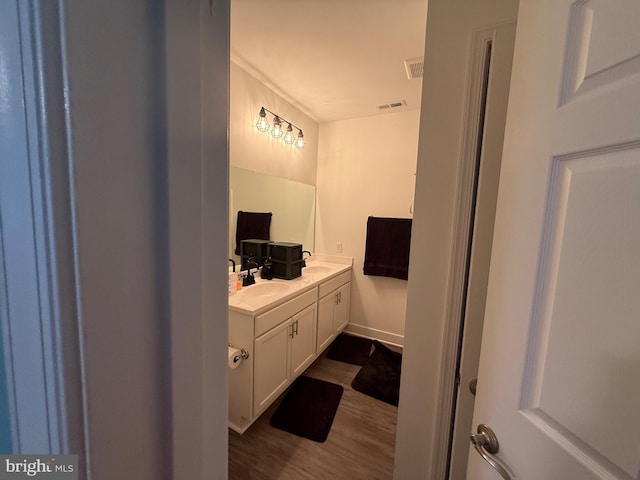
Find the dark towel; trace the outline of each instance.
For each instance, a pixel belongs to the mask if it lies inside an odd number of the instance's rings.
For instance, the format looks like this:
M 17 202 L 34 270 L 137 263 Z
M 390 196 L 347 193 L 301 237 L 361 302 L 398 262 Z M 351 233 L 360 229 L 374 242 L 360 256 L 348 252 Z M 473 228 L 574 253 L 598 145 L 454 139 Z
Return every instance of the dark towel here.
M 236 241 L 235 254 L 240 256 L 240 249 L 241 241 L 249 239 L 270 240 L 270 226 L 272 214 L 271 212 L 266 213 L 256 212 L 248 212 L 238 211 L 236 229 Z
M 367 223 L 367 231 L 364 270 L 364 275 L 371 275 L 384 276 L 406 280 L 408 279 L 409 256 L 410 248 L 412 219 L 400 218 L 383 218 L 369 216 Z

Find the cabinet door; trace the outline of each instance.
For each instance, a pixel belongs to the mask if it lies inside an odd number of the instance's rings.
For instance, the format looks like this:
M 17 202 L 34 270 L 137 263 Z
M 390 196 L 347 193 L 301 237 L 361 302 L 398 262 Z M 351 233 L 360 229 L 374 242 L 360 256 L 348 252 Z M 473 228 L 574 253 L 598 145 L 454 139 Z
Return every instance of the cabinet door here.
M 315 358 L 316 346 L 316 319 L 317 309 L 315 303 L 294 316 L 292 319 L 292 323 L 294 335 L 291 339 L 291 379 L 293 379 L 301 373 L 312 363 Z
M 255 339 L 254 360 L 254 388 L 253 417 L 258 415 L 287 387 L 289 380 L 289 346 L 293 326 L 290 319 Z
M 335 336 L 335 330 L 333 322 L 334 309 L 334 305 L 337 301 L 337 296 L 335 292 L 322 298 L 321 298 L 318 303 L 317 337 L 316 348 L 317 353 L 320 354 L 331 342 Z
M 337 294 L 337 302 L 334 307 L 334 330 L 336 334 L 340 333 L 346 326 L 349 321 L 350 290 L 350 283 L 347 283 L 338 289 Z

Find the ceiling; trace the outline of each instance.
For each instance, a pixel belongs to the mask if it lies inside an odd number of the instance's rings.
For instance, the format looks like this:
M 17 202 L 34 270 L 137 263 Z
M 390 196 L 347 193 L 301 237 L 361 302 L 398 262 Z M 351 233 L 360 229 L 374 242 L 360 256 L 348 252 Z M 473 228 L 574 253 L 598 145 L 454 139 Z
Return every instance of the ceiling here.
M 409 80 L 405 69 L 404 60 L 423 56 L 426 18 L 426 0 L 231 0 L 231 60 L 318 122 L 324 122 L 369 116 L 402 110 L 420 108 L 421 78 Z M 406 106 L 381 110 L 377 106 L 405 100 Z

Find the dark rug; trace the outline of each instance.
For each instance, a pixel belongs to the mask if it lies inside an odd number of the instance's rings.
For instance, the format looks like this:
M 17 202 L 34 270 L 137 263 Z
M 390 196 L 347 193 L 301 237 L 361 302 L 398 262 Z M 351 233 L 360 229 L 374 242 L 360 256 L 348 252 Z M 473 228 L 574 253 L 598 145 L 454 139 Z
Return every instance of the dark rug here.
M 310 377 L 300 376 L 294 383 L 271 418 L 270 422 L 271 426 L 308 439 L 321 443 L 325 441 L 331 428 L 338 406 L 344 390 L 342 386 Z
M 400 379 L 402 358 L 402 354 L 394 351 L 384 345 L 378 341 L 374 339 L 373 344 L 375 348 L 368 361 L 358 373 L 351 384 L 354 389 L 360 392 L 395 406 L 398 406 Z
M 362 366 L 366 364 L 369 359 L 369 355 L 371 351 L 372 340 L 370 339 L 340 333 L 336 338 L 331 345 L 327 353 L 326 358 Z

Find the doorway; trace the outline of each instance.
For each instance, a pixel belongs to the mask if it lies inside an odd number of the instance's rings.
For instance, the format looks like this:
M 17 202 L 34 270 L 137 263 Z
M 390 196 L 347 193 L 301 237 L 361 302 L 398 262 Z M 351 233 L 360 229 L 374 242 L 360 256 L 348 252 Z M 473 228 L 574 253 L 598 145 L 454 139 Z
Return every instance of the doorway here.
M 330 219 L 328 214 L 318 222 L 324 229 L 325 235 L 315 235 L 319 240 L 314 251 L 355 257 L 353 245 L 364 250 L 364 238 L 367 215 L 406 217 L 411 215 L 410 209 L 415 180 L 415 168 L 419 121 L 418 101 L 415 109 L 402 112 L 379 113 L 376 108 L 378 103 L 372 103 L 375 115 L 359 119 L 353 118 L 337 126 L 329 121 L 321 124 L 322 134 L 341 156 L 329 165 L 329 161 L 325 162 L 324 185 L 320 185 L 320 177 L 324 174 L 318 173 L 318 191 L 322 190 L 324 197 L 317 200 L 322 204 L 323 212 L 349 212 L 337 219 Z M 389 343 L 402 344 L 402 331 L 405 315 L 407 282 L 401 280 L 385 278 L 375 282 L 369 280 L 366 290 L 360 289 L 352 305 L 358 305 L 368 323 L 357 322 L 358 326 L 370 327 L 353 333 L 374 337 Z M 250 101 L 262 100 L 261 92 L 255 87 L 242 95 L 241 107 L 246 109 L 242 119 L 243 124 L 247 129 L 242 148 L 248 150 L 252 143 L 257 144 L 255 128 L 257 109 L 248 111 Z M 283 163 L 282 150 L 268 144 L 252 158 L 269 159 L 270 168 Z M 394 320 L 399 327 L 397 331 L 372 321 L 371 309 L 378 316 Z M 402 81 L 419 88 L 421 79 L 406 79 L 402 60 L 406 56 L 398 55 L 397 66 L 400 71 Z M 231 137 L 232 165 L 241 157 L 244 161 L 249 155 L 239 155 L 240 148 Z M 297 123 L 297 117 L 269 104 L 263 105 Z M 347 2 L 339 7 L 359 5 L 370 16 L 373 9 L 364 7 L 360 2 Z M 304 159 L 301 155 L 294 166 L 285 172 L 294 175 Z M 318 1 L 301 3 L 302 15 L 310 15 L 303 7 L 309 3 L 328 5 Z M 420 53 L 424 47 L 424 31 L 416 44 Z M 397 3 L 385 1 L 392 14 L 398 7 Z M 411 0 L 410 4 L 420 4 L 425 11 L 427 2 Z M 232 73 L 245 65 L 239 63 L 231 66 Z M 304 128 L 305 139 L 313 138 L 312 132 Z M 327 48 L 326 55 L 333 58 L 337 52 Z M 271 93 L 264 101 L 278 102 Z M 354 272 L 362 276 L 362 267 L 355 266 Z M 358 42 L 363 38 L 352 34 L 352 42 Z M 350 76 L 358 63 L 351 62 Z M 336 33 L 325 27 L 326 34 L 332 36 Z M 392 439 L 389 450 L 393 456 L 394 444 Z M 233 107 L 234 89 L 232 84 L 231 98 Z M 233 117 L 230 136 L 234 135 Z M 425 18 L 422 14 L 421 21 L 424 30 Z M 391 15 L 383 19 L 386 26 Z M 385 201 L 381 192 L 389 193 Z M 305 65 L 310 62 L 308 54 L 305 58 Z M 400 188 L 395 188 L 400 181 L 404 182 Z M 376 148 L 381 143 L 385 143 L 384 148 Z M 400 111 L 406 107 L 392 107 Z M 312 147 L 305 147 L 304 151 L 311 151 Z M 321 90 L 316 88 L 317 95 L 321 95 Z M 273 151 L 278 154 L 275 159 L 272 155 Z M 338 50 L 347 50 L 343 45 Z M 375 122 L 377 118 L 386 120 Z M 375 203 L 385 202 L 383 206 Z
M 460 229 L 467 235 L 459 235 L 456 240 L 456 254 L 462 260 L 458 277 L 460 279 L 458 332 L 449 332 L 455 339 L 457 351 L 452 389 L 451 418 L 446 478 L 453 479 L 465 478 L 469 446 L 468 435 L 471 429 L 485 305 L 502 150 L 503 138 L 516 24 L 506 24 L 501 26 L 478 32 L 474 35 L 470 65 L 471 79 L 468 100 L 466 166 L 458 213 Z

